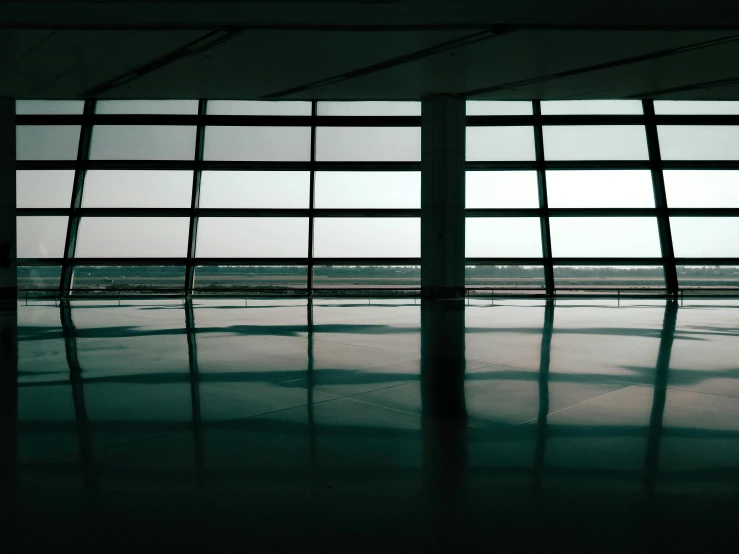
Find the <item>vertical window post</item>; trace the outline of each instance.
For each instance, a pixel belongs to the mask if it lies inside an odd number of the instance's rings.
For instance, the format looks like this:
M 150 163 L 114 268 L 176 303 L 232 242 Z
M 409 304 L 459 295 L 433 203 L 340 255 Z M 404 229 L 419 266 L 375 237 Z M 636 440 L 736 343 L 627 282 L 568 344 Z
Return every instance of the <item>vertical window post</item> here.
M 546 177 L 542 126 L 541 121 L 541 102 L 538 100 L 533 100 L 535 150 L 539 200 L 542 253 L 544 269 L 546 295 L 554 295 L 554 284 L 552 254 Z
M 206 100 L 200 99 L 198 105 L 198 123 L 196 132 L 195 155 L 195 162 L 193 174 L 193 182 L 191 202 L 190 220 L 188 242 L 185 287 L 185 295 L 188 296 L 192 294 L 194 286 L 195 260 L 195 256 L 197 241 L 197 235 L 199 218 L 198 213 L 200 198 L 202 167 L 204 143 L 205 126 L 203 122 L 203 118 L 206 113 Z

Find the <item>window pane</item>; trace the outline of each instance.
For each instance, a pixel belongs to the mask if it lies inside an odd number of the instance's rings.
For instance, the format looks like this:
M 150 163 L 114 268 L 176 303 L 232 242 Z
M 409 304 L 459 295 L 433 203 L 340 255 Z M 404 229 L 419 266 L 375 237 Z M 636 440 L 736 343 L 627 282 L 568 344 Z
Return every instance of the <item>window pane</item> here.
M 155 289 L 159 290 L 166 289 L 180 290 L 184 289 L 185 279 L 185 266 L 79 266 L 74 268 L 73 277 L 73 290 L 88 290 L 92 289 L 105 290 L 135 289 L 146 290 Z
M 550 226 L 553 256 L 558 257 L 660 257 L 661 253 L 656 218 L 644 217 L 579 217 L 575 218 L 561 217 L 552 217 L 550 221 Z
M 84 101 L 68 100 L 16 100 L 16 115 L 78 115 L 83 114 L 84 108 Z
M 80 126 L 42 125 L 17 125 L 16 130 L 16 160 L 76 160 L 78 151 L 80 131 Z
M 189 231 L 189 219 L 182 217 L 83 217 L 80 222 L 76 253 L 76 257 L 81 258 L 143 257 L 159 258 L 186 257 Z
M 193 177 L 192 171 L 155 171 L 121 170 L 108 171 L 90 170 L 85 176 L 82 207 L 133 207 L 189 208 L 191 204 Z
M 420 266 L 318 266 L 314 267 L 314 288 L 343 289 L 355 288 L 361 289 L 372 288 L 387 288 L 392 289 L 415 288 L 420 287 Z
M 199 219 L 196 256 L 211 258 L 218 257 L 245 258 L 252 257 L 263 258 L 306 257 L 308 241 L 308 218 L 274 217 L 246 218 L 227 217 L 221 218 L 208 217 Z
M 94 160 L 194 160 L 196 126 L 170 126 L 96 125 L 93 129 L 90 158 Z
M 677 274 L 680 287 L 735 287 L 739 285 L 739 266 L 677 266 Z
M 421 102 L 368 101 L 347 101 L 341 102 L 319 101 L 317 107 L 317 115 L 322 116 L 421 116 Z
M 207 113 L 210 115 L 254 115 L 261 116 L 272 115 L 295 116 L 310 116 L 312 112 L 311 102 L 291 101 L 244 101 L 222 100 L 209 100 L 207 103 Z
M 317 160 L 324 161 L 421 161 L 421 132 L 420 127 L 318 127 L 316 138 Z
M 535 151 L 533 127 L 523 126 L 512 126 L 508 127 L 466 127 L 466 161 L 535 161 Z
M 659 125 L 658 132 L 661 156 L 663 160 L 739 160 L 739 127 L 735 126 Z
M 729 217 L 670 217 L 670 223 L 674 252 L 676 257 L 739 257 L 739 218 Z
M 64 256 L 64 249 L 66 237 L 68 218 L 64 216 L 18 216 L 17 221 L 17 252 L 18 258 L 60 258 Z
M 204 159 L 215 161 L 310 161 L 310 127 L 266 127 L 210 126 L 206 128 L 204 150 Z
M 314 223 L 315 229 L 314 256 L 321 257 L 369 258 L 374 257 L 420 257 L 420 218 L 317 218 Z
M 201 266 L 196 268 L 195 279 L 195 289 L 201 291 L 220 291 L 225 292 L 232 289 L 255 288 L 307 288 L 307 266 Z
M 550 161 L 565 160 L 648 160 L 648 153 L 645 130 L 643 126 L 620 125 L 600 125 L 598 126 L 543 126 L 543 134 L 545 159 Z
M 553 270 L 554 274 L 555 287 L 569 288 L 573 287 L 592 288 L 623 288 L 627 287 L 650 288 L 665 288 L 664 271 L 661 266 L 630 267 L 616 266 L 555 266 Z
M 637 100 L 570 100 L 566 101 L 543 101 L 541 105 L 542 115 L 639 115 L 643 114 L 643 109 L 641 101 Z
M 655 114 L 660 115 L 739 115 L 739 102 L 733 101 L 658 101 L 654 101 Z
M 594 170 L 558 171 L 546 171 L 548 202 L 550 208 L 615 208 L 638 207 L 654 207 L 654 197 L 650 171 L 621 170 L 607 171 Z
M 198 100 L 98 100 L 95 107 L 95 114 L 172 114 L 197 115 L 198 111 Z
M 318 171 L 316 175 L 316 208 L 420 208 L 421 196 L 421 172 L 338 172 Z
M 465 257 L 470 258 L 503 257 L 542 257 L 540 222 L 539 218 L 531 217 L 512 218 L 466 218 L 466 224 Z
M 41 267 L 35 266 L 18 266 L 17 271 L 18 286 L 20 290 L 33 289 L 53 289 L 58 290 L 60 286 L 61 270 L 61 266 L 45 266 Z
M 537 173 L 533 171 L 466 171 L 466 208 L 539 208 Z
M 543 266 L 488 265 L 469 266 L 465 266 L 465 283 L 467 287 L 510 287 L 530 289 L 540 289 L 545 287 Z
M 528 101 L 466 101 L 466 116 L 473 116 L 496 115 L 533 115 L 533 110 L 532 103 Z
M 75 172 L 71 170 L 22 170 L 16 172 L 16 207 L 21 208 L 69 208 L 71 203 L 71 195 Z
M 303 209 L 309 207 L 310 182 L 310 172 L 283 171 L 203 171 L 201 178 L 200 208 L 270 208 Z
M 709 170 L 690 170 L 686 171 L 672 170 L 665 170 L 664 175 L 668 206 L 674 208 L 704 207 L 709 208 L 734 208 L 739 207 L 739 171 Z

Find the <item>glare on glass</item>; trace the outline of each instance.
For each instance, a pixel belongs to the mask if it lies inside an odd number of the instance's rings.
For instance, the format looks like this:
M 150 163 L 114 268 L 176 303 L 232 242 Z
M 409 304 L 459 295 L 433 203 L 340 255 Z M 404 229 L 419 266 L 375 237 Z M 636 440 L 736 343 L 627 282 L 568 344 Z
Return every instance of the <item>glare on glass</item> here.
M 308 234 L 308 218 L 282 217 L 204 217 L 199 220 L 196 254 L 198 258 L 298 258 L 307 256 Z
M 535 171 L 467 171 L 465 187 L 466 191 L 466 208 L 538 208 L 539 204 L 537 175 Z
M 373 258 L 420 257 L 420 218 L 341 218 L 317 218 L 315 222 L 314 255 L 318 257 Z
M 658 132 L 661 156 L 663 160 L 739 160 L 739 126 L 699 125 L 659 125 Z
M 168 258 L 186 256 L 189 230 L 189 219 L 185 217 L 81 217 L 75 256 L 79 258 L 113 258 L 117 257 Z
M 648 160 L 648 153 L 645 128 L 641 126 L 629 125 L 583 125 L 579 126 L 543 126 L 544 158 L 549 161 L 584 160 Z
M 311 102 L 297 101 L 245 101 L 223 100 L 207 100 L 207 113 L 210 115 L 243 115 L 266 116 L 310 116 L 312 112 L 312 107 Z
M 739 208 L 739 171 L 733 170 L 664 170 L 664 176 L 668 207 L 673 208 Z
M 16 100 L 16 115 L 79 115 L 83 114 L 84 108 L 84 101 L 79 100 Z
M 674 252 L 676 257 L 693 257 L 697 258 L 708 257 L 739 257 L 739 217 L 670 217 L 670 223 Z
M 193 160 L 195 153 L 196 126 L 144 125 L 95 125 L 93 129 L 90 154 L 90 158 L 94 160 Z
M 550 228 L 553 257 L 660 257 L 661 253 L 656 217 L 551 217 Z
M 343 208 L 347 209 L 356 208 L 374 209 L 379 208 L 409 209 L 420 208 L 421 198 L 421 172 L 356 172 L 334 171 L 318 171 L 315 176 L 316 196 L 316 208 Z
M 205 131 L 204 160 L 223 161 L 310 161 L 311 137 L 311 127 L 284 127 L 280 126 L 272 127 L 263 126 L 259 127 L 251 126 L 208 126 Z
M 80 131 L 81 127 L 77 125 L 16 125 L 16 160 L 76 160 L 78 151 Z
M 197 115 L 198 111 L 198 100 L 97 100 L 95 107 L 95 114 L 162 114 L 185 115 Z
M 191 171 L 111 170 L 91 170 L 86 173 L 83 191 L 82 207 L 89 207 L 176 208 L 190 208 L 194 175 Z
M 421 127 L 319 127 L 316 131 L 316 160 L 324 161 L 421 161 Z
M 75 172 L 74 170 L 17 170 L 16 175 L 16 207 L 21 208 L 70 208 L 71 196 Z
M 496 127 L 483 126 L 479 127 L 466 127 L 466 161 L 535 161 L 535 151 L 533 127 L 523 126 L 506 126 Z
M 541 107 L 542 115 L 639 115 L 643 114 L 643 109 L 641 101 L 637 100 L 564 100 L 562 101 L 541 101 Z
M 309 207 L 310 173 L 305 171 L 203 171 L 201 178 L 200 208 L 263 208 L 304 209 Z
M 319 101 L 317 105 L 317 115 L 322 116 L 421 116 L 421 102 L 387 101 Z
M 547 184 L 548 204 L 550 208 L 607 208 L 654 207 L 654 196 L 650 171 L 634 170 L 551 170 L 546 172 Z
M 735 101 L 662 101 L 658 100 L 653 102 L 656 115 L 739 115 L 739 102 Z
M 20 216 L 16 218 L 17 240 L 17 258 L 60 258 L 64 256 L 64 251 L 68 219 L 66 216 Z
M 482 101 L 468 100 L 466 103 L 466 116 L 503 115 L 533 115 L 533 109 L 531 101 Z
M 470 258 L 511 257 L 542 257 L 540 219 L 533 217 L 485 218 L 469 217 L 466 219 L 465 240 L 465 257 Z

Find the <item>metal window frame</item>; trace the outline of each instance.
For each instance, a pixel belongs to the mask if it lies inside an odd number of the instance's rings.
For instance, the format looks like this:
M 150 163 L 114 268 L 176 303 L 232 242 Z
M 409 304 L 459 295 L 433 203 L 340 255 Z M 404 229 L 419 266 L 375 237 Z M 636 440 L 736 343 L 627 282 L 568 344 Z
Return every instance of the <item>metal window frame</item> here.
M 183 293 L 190 296 L 195 290 L 196 267 L 217 265 L 248 266 L 300 265 L 309 268 L 305 291 L 310 295 L 314 291 L 313 268 L 322 265 L 421 265 L 421 258 L 314 258 L 315 217 L 421 217 L 421 209 L 315 209 L 316 171 L 421 171 L 421 162 L 325 162 L 316 160 L 316 135 L 318 126 L 349 127 L 412 127 L 421 125 L 421 116 L 318 116 L 318 102 L 312 101 L 311 116 L 207 115 L 207 100 L 198 100 L 198 115 L 136 114 L 95 114 L 96 100 L 87 99 L 81 115 L 17 115 L 15 125 L 81 125 L 77 160 L 16 161 L 16 169 L 74 169 L 75 175 L 70 208 L 17 208 L 17 216 L 61 215 L 69 217 L 63 259 L 19 259 L 18 266 L 61 266 L 60 294 L 65 297 L 73 292 L 73 270 L 79 266 L 184 266 L 186 274 Z M 465 217 L 537 217 L 541 222 L 542 258 L 466 258 L 465 265 L 535 265 L 544 267 L 546 294 L 556 293 L 553 266 L 660 265 L 664 268 L 666 291 L 674 295 L 680 290 L 676 268 L 680 265 L 739 265 L 739 258 L 674 258 L 669 218 L 673 216 L 702 217 L 739 216 L 739 208 L 669 208 L 666 199 L 663 174 L 664 169 L 739 169 L 739 161 L 662 161 L 659 150 L 658 125 L 739 125 L 739 115 L 655 115 L 652 100 L 642 100 L 643 115 L 541 115 L 541 101 L 532 99 L 532 115 L 467 116 L 465 126 L 529 126 L 534 131 L 535 159 L 531 161 L 466 162 L 466 171 L 537 171 L 539 207 L 527 209 L 465 209 Z M 77 234 L 81 217 L 187 217 L 190 223 L 186 258 L 75 258 Z M 309 223 L 307 256 L 298 258 L 196 258 L 198 222 L 201 217 L 306 217 Z M 551 217 L 655 217 L 658 222 L 661 256 L 650 258 L 556 258 L 551 246 L 550 221 Z M 305 209 L 204 209 L 199 207 L 201 175 L 205 170 L 256 170 L 307 171 L 310 176 L 309 207 Z M 94 169 L 115 169 L 188 170 L 194 172 L 190 208 L 82 208 L 85 173 Z M 612 170 L 641 169 L 651 171 L 655 203 L 654 208 L 549 208 L 545 171 L 558 169 L 586 170 L 591 169 Z M 203 159 L 205 127 L 210 126 L 310 126 L 310 160 L 305 162 L 207 161 Z M 546 161 L 544 154 L 543 125 L 638 125 L 645 129 L 649 154 L 648 160 Z M 192 160 L 89 160 L 93 125 L 176 125 L 197 127 L 196 145 Z

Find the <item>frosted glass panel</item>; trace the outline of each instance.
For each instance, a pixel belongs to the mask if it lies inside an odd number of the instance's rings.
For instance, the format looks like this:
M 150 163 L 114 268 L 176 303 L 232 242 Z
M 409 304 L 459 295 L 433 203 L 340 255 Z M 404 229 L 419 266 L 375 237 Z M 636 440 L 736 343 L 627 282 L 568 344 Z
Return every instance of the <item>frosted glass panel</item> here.
M 475 218 L 467 217 L 466 222 L 465 256 L 469 258 L 500 257 L 542 257 L 540 219 L 533 217 L 513 218 Z
M 661 156 L 663 160 L 739 160 L 739 126 L 701 126 L 675 125 L 665 126 L 659 125 L 658 130 Z
M 182 217 L 83 217 L 80 221 L 76 253 L 76 257 L 83 258 L 139 257 L 158 258 L 185 257 L 187 253 L 189 226 L 189 219 Z
M 420 218 L 316 218 L 315 224 L 314 256 L 319 257 L 369 258 L 374 257 L 420 257 Z
M 639 115 L 643 114 L 643 109 L 641 101 L 637 100 L 569 100 L 565 101 L 543 101 L 541 104 L 541 110 L 543 115 Z
M 18 216 L 17 221 L 17 252 L 18 258 L 61 258 L 64 254 L 68 218 L 64 216 Z
M 421 177 L 420 172 L 370 172 L 318 171 L 316 175 L 316 208 L 355 208 L 359 209 L 388 208 L 420 208 L 421 196 Z
M 201 178 L 200 208 L 267 208 L 304 209 L 309 207 L 310 179 L 310 172 L 286 171 L 203 171 Z
M 161 171 L 115 170 L 111 171 L 91 170 L 86 174 L 83 192 L 82 207 L 123 207 L 144 208 L 148 207 L 171 208 L 189 208 L 191 204 L 193 175 L 191 171 Z
M 466 161 L 535 161 L 535 152 L 533 127 L 515 126 L 508 127 L 466 127 Z
M 205 133 L 204 160 L 224 161 L 310 161 L 310 148 L 311 132 L 310 127 L 266 127 L 208 126 Z
M 317 115 L 322 116 L 421 116 L 421 102 L 366 101 L 352 101 L 340 102 L 320 101 L 317 106 Z
M 44 125 L 17 125 L 16 130 L 16 160 L 76 160 L 78 152 L 80 131 L 80 126 Z
M 550 227 L 553 257 L 661 257 L 661 252 L 656 218 L 646 217 L 551 217 Z
M 654 196 L 650 171 L 632 170 L 619 170 L 615 171 L 599 170 L 578 170 L 576 171 L 546 171 L 547 180 L 548 202 L 550 208 L 616 208 L 639 207 L 654 207 Z
M 198 111 L 198 100 L 100 100 L 96 102 L 95 111 L 98 114 L 170 114 L 197 115 Z
M 466 101 L 466 116 L 499 115 L 533 115 L 533 109 L 531 101 Z
M 670 217 L 670 223 L 675 257 L 739 257 L 739 218 L 731 217 Z
M 196 127 L 192 126 L 101 125 L 97 125 L 93 127 L 90 158 L 94 160 L 194 160 L 195 151 Z
M 693 207 L 706 208 L 739 208 L 739 171 L 727 170 L 664 170 L 664 177 L 668 206 L 672 208 L 689 208 Z
M 245 115 L 268 116 L 274 115 L 291 116 L 310 116 L 312 111 L 311 102 L 281 101 L 244 101 L 222 100 L 209 100 L 207 103 L 207 113 L 210 115 Z
M 648 151 L 644 126 L 612 125 L 597 126 L 543 126 L 543 134 L 545 159 L 549 161 L 568 160 L 648 160 Z
M 306 257 L 308 245 L 308 218 L 280 218 L 276 217 L 242 218 L 231 217 L 221 218 L 206 217 L 199 220 L 196 257 L 229 257 L 233 258 L 244 257 L 269 258 Z
M 739 102 L 733 101 L 654 101 L 655 114 L 659 115 L 739 115 Z
M 539 208 L 537 173 L 533 171 L 466 171 L 466 208 Z
M 318 127 L 317 132 L 316 156 L 318 161 L 421 161 L 421 127 Z
M 22 170 L 16 172 L 16 207 L 21 208 L 69 208 L 71 203 L 71 195 L 75 172 L 71 170 Z
M 16 100 L 16 115 L 79 115 L 84 113 L 84 101 L 68 100 Z

